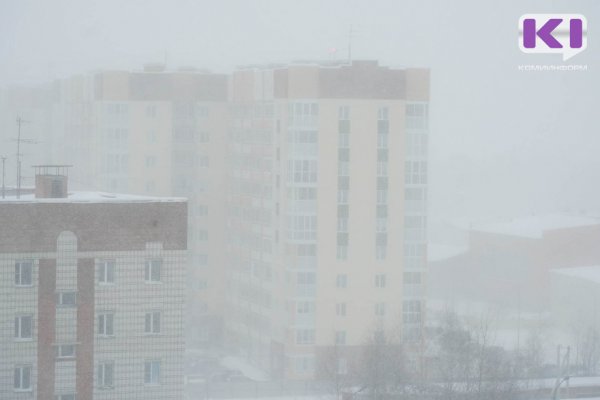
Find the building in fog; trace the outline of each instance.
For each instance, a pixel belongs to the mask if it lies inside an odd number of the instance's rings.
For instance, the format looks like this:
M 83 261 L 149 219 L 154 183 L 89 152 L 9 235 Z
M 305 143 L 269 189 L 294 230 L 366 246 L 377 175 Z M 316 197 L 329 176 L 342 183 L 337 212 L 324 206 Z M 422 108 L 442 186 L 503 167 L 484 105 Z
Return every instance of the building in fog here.
M 383 332 L 391 338 L 401 335 L 408 348 L 419 348 L 423 320 L 426 255 L 427 154 L 429 73 L 426 69 L 393 69 L 380 66 L 374 61 L 355 61 L 350 64 L 299 63 L 287 66 L 259 66 L 239 69 L 231 77 L 231 176 L 229 180 L 229 278 L 226 328 L 229 342 L 274 375 L 289 378 L 311 378 L 317 373 L 320 355 L 333 346 L 343 349 L 338 368 L 343 372 L 360 346 L 375 334 Z
M 140 71 L 102 71 L 90 75 L 73 77 L 57 83 L 60 113 L 63 124 L 64 153 L 60 159 L 76 166 L 73 176 L 73 186 L 107 191 L 140 195 L 183 196 L 189 199 L 189 275 L 187 280 L 189 292 L 189 342 L 191 346 L 221 342 L 221 313 L 226 231 L 225 218 L 226 158 L 228 77 L 223 74 L 214 74 L 192 68 L 169 71 L 161 64 L 150 64 Z
M 552 297 L 550 279 L 552 269 L 596 265 L 600 264 L 600 219 L 586 215 L 551 214 L 525 217 L 472 225 L 468 230 L 469 245 L 467 250 L 450 258 L 430 263 L 430 291 L 448 302 L 467 300 L 498 305 L 514 310 L 521 309 L 533 311 L 542 311 L 548 309 Z
M 186 196 L 189 200 L 189 209 L 188 330 L 189 347 L 226 344 L 276 376 L 311 378 L 319 366 L 319 353 L 338 345 L 352 353 L 377 332 L 385 332 L 418 348 L 423 320 L 426 255 L 427 154 L 429 71 L 424 69 L 395 69 L 379 66 L 374 60 L 348 63 L 301 63 L 242 68 L 229 76 L 188 69 L 168 72 L 162 65 L 147 65 L 143 71 L 105 71 L 55 82 L 51 103 L 52 139 L 64 147 L 50 159 L 60 159 L 76 166 L 71 180 L 74 187 L 143 195 Z
M 36 168 L 36 193 L 0 199 L 0 303 L 0 399 L 74 400 L 123 399 L 183 399 L 185 264 L 187 241 L 187 201 L 180 199 L 84 192 L 67 192 L 66 166 L 41 166 Z

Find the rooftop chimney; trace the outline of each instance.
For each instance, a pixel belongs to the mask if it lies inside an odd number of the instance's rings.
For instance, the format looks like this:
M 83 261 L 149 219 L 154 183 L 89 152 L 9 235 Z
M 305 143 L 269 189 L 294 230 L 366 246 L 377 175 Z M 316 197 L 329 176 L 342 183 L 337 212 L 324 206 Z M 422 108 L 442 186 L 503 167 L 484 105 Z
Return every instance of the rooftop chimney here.
M 68 168 L 72 167 L 68 165 L 36 165 L 35 167 L 35 198 L 68 198 Z

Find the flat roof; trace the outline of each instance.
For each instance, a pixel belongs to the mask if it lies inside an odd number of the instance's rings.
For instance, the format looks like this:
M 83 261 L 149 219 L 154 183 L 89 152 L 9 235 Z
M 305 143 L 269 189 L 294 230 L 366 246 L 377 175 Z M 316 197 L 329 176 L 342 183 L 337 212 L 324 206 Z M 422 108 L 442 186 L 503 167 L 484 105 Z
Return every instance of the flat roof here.
M 596 283 L 600 283 L 600 265 L 595 265 L 593 266 L 587 266 L 567 268 L 562 268 L 552 269 L 550 272 L 566 276 L 573 277 L 589 281 Z
M 427 255 L 428 261 L 432 262 L 441 261 L 447 259 L 452 258 L 465 253 L 469 250 L 468 246 L 455 245 L 435 243 L 429 243 L 427 249 Z
M 25 203 L 144 203 L 167 202 L 186 202 L 187 198 L 169 197 L 160 197 L 123 194 L 99 192 L 75 191 L 69 193 L 67 198 L 35 198 L 35 194 L 22 194 L 18 200 L 14 194 L 12 194 L 3 199 L 0 196 L 0 203 L 20 204 Z
M 573 228 L 585 226 L 600 225 L 600 219 L 588 216 L 577 216 L 557 214 L 551 215 L 530 216 L 512 219 L 507 221 L 502 221 L 483 224 L 474 224 L 471 230 L 474 231 L 531 238 L 541 238 L 546 231 Z

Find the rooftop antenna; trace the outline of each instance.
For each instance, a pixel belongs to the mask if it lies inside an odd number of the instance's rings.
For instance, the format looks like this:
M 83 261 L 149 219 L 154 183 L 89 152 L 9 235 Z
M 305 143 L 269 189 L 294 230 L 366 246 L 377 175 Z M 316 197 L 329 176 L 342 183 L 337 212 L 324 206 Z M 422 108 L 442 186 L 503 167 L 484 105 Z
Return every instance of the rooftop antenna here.
M 17 116 L 18 135 L 16 140 L 17 144 L 16 164 L 17 170 L 16 169 L 17 175 L 17 186 L 16 195 L 17 199 L 20 199 L 21 183 L 22 176 L 21 173 L 21 157 L 22 155 L 20 151 L 20 147 L 22 142 L 32 144 L 37 143 L 37 142 L 29 139 L 25 139 L 21 138 L 21 127 L 23 123 L 27 123 L 29 121 L 25 121 L 19 116 Z

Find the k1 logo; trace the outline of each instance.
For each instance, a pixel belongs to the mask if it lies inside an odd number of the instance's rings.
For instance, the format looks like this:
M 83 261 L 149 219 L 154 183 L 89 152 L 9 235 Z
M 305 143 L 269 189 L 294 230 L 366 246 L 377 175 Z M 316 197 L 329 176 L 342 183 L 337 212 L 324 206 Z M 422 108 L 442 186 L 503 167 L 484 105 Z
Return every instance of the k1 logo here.
M 524 14 L 519 21 L 519 47 L 523 53 L 540 53 L 549 54 L 558 53 L 563 55 L 563 61 L 569 59 L 587 48 L 587 20 L 582 14 Z

